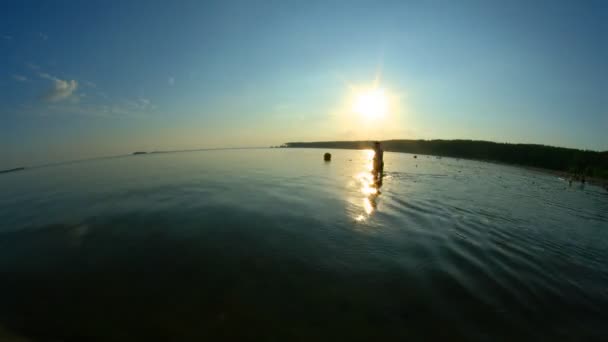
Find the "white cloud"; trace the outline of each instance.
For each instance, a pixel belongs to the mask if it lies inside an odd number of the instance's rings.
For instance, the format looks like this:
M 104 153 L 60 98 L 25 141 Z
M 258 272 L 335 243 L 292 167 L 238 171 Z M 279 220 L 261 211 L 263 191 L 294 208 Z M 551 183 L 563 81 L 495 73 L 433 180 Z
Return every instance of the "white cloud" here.
M 131 109 L 145 111 L 143 110 L 153 109 L 155 108 L 154 104 L 153 106 L 150 100 L 146 98 L 137 98 L 139 99 L 125 101 L 125 102 Z
M 56 102 L 69 98 L 78 87 L 78 82 L 75 80 L 62 80 L 50 75 L 46 73 L 41 73 L 40 77 L 51 80 L 53 81 L 53 85 L 47 92 L 47 93 L 44 97 L 45 101 Z
M 36 65 L 30 63 L 26 66 L 35 70 L 34 78 L 43 83 L 49 81 L 49 88 L 41 98 L 45 103 L 39 103 L 27 108 L 23 107 L 23 113 L 34 116 L 76 115 L 94 117 L 126 117 L 135 119 L 146 118 L 158 108 L 149 98 L 139 97 L 128 99 L 116 99 L 108 103 L 109 96 L 90 81 L 63 79 L 43 71 Z M 32 77 L 27 77 L 17 74 L 10 74 L 11 77 L 18 81 L 31 81 Z M 87 89 L 84 85 L 95 89 Z
M 139 102 L 140 104 L 139 108 L 142 110 L 154 110 L 158 107 L 152 103 L 151 100 L 150 100 L 146 98 L 139 98 Z
M 169 77 L 168 80 L 168 84 L 169 86 L 173 86 L 175 84 L 175 80 L 174 77 Z
M 52 76 L 47 73 L 39 73 L 39 76 L 42 78 L 52 80 L 54 81 L 59 80 L 57 78 Z

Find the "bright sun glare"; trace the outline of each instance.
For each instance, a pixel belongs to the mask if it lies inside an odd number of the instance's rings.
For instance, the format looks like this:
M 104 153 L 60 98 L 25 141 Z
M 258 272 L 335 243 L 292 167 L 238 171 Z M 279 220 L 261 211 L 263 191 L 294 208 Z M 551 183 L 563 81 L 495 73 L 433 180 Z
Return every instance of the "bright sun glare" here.
M 355 101 L 353 107 L 354 111 L 359 114 L 364 118 L 368 120 L 376 120 L 384 117 L 388 109 L 388 98 L 384 90 L 380 88 L 374 88 L 370 89 L 367 89 L 361 92 L 355 97 Z

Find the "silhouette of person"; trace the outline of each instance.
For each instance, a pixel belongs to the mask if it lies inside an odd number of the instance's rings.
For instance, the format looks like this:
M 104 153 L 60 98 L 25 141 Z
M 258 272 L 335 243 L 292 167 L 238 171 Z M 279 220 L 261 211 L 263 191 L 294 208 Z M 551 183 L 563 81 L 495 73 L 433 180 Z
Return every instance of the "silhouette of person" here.
M 374 142 L 374 147 L 373 168 L 373 174 L 375 179 L 381 178 L 383 174 L 384 163 L 383 158 L 383 151 L 381 147 L 381 145 L 379 141 Z

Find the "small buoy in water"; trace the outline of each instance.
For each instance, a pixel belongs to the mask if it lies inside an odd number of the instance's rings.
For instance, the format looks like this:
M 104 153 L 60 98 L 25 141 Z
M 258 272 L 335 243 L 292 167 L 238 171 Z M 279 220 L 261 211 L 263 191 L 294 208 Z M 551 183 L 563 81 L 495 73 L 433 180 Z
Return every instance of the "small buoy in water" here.
M 325 153 L 324 156 L 324 161 L 331 161 L 331 154 L 329 153 Z
M 417 155 L 414 155 L 414 158 L 417 159 Z

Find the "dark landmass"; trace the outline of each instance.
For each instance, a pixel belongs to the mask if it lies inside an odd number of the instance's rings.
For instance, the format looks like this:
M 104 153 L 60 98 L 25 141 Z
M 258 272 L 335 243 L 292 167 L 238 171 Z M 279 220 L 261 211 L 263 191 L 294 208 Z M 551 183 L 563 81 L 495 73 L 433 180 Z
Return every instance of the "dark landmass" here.
M 400 152 L 441 156 L 489 161 L 563 172 L 601 179 L 608 180 L 608 151 L 601 152 L 532 144 L 519 144 L 499 143 L 484 141 L 462 140 L 388 140 L 382 142 L 383 150 L 391 152 Z M 324 148 L 347 149 L 371 149 L 373 141 L 329 141 L 327 142 L 292 142 L 286 143 L 286 147 L 293 148 Z
M 14 172 L 24 170 L 26 169 L 23 167 L 19 167 L 17 168 L 10 169 L 4 170 L 0 170 L 0 173 L 5 173 Z
M 137 152 L 134 152 L 131 154 L 136 155 L 147 154 L 149 152 L 135 151 Z

